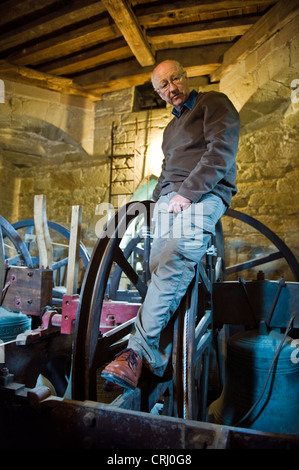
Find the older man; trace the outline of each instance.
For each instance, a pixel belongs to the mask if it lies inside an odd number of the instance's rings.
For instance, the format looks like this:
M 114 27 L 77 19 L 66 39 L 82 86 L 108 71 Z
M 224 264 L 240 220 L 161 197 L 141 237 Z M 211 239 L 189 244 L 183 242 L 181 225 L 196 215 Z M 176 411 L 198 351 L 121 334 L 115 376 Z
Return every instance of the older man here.
M 153 218 L 154 236 L 150 259 L 151 281 L 143 304 L 140 309 L 135 322 L 136 332 L 130 336 L 127 348 L 118 355 L 102 372 L 102 377 L 113 383 L 126 388 L 135 388 L 140 377 L 143 363 L 157 376 L 163 376 L 170 358 L 172 346 L 171 335 L 165 334 L 170 321 L 194 276 L 196 264 L 200 262 L 205 253 L 210 235 L 215 233 L 215 225 L 230 204 L 232 196 L 238 191 L 235 185 L 236 171 L 235 161 L 238 147 L 240 124 L 238 113 L 226 95 L 216 92 L 198 93 L 194 90 L 190 91 L 186 72 L 178 61 L 168 60 L 159 64 L 152 73 L 152 84 L 161 98 L 173 106 L 173 118 L 164 130 L 162 147 L 164 155 L 161 173 L 153 193 L 153 198 L 156 203 Z

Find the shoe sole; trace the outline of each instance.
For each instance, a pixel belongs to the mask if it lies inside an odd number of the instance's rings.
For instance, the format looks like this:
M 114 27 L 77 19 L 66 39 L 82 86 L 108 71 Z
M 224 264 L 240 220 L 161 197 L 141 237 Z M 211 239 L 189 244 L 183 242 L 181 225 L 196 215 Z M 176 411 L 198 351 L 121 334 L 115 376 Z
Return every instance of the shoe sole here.
M 133 390 L 137 387 L 135 385 L 130 382 L 128 382 L 123 379 L 122 378 L 110 373 L 105 373 L 104 371 L 101 375 L 101 377 L 122 387 L 129 390 Z
M 103 385 L 103 387 L 102 387 L 105 392 L 121 392 L 123 389 L 124 388 L 118 385 L 113 382 L 109 381 L 106 380 Z

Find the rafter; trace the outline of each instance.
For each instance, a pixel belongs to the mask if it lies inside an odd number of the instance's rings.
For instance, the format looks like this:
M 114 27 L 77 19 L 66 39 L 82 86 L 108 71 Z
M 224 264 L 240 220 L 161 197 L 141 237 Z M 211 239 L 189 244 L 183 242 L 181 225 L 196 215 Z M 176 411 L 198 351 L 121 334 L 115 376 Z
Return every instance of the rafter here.
M 25 66 L 38 64 L 58 58 L 63 50 L 65 56 L 78 50 L 93 46 L 100 43 L 102 41 L 109 41 L 121 36 L 121 34 L 116 25 L 111 24 L 108 18 L 106 18 L 94 22 L 88 25 L 75 29 L 72 33 L 66 32 L 28 47 L 19 52 L 10 54 L 6 59 L 10 62 Z
M 38 70 L 43 72 L 60 75 L 66 75 L 66 76 L 83 73 L 84 71 L 116 61 L 123 60 L 134 56 L 129 47 L 124 39 L 117 39 L 117 40 L 109 42 L 101 46 L 94 47 L 90 50 L 84 51 L 79 54 L 72 55 L 61 59 L 52 61 L 38 67 Z
M 224 1 L 208 0 L 183 0 L 168 0 L 170 1 L 157 2 L 135 5 L 134 11 L 139 22 L 144 28 L 160 27 L 177 24 L 195 22 L 210 17 L 211 14 L 215 15 L 231 13 L 238 11 L 243 11 L 245 15 L 254 12 L 256 8 L 266 8 L 279 0 L 228 0 Z
M 75 0 L 71 5 L 67 5 L 60 9 L 58 14 L 55 10 L 40 16 L 38 18 L 23 24 L 17 28 L 0 35 L 0 51 L 4 51 L 8 49 L 12 49 L 19 45 L 39 38 L 45 35 L 48 35 L 62 29 L 83 21 L 91 17 L 105 12 L 104 6 L 97 0 Z
M 38 72 L 26 67 L 19 66 L 0 60 L 0 75 L 3 80 L 8 80 L 26 84 L 37 87 L 51 90 L 66 94 L 79 96 L 87 98 L 93 101 L 101 100 L 101 94 L 98 94 L 96 91 L 92 92 L 83 88 L 76 84 L 73 80 L 39 72 Z
M 255 16 L 247 18 L 222 20 L 210 21 L 192 24 L 177 26 L 174 31 L 174 27 L 152 29 L 147 31 L 148 36 L 157 49 L 161 49 L 162 45 L 170 47 L 173 45 L 177 46 L 178 45 L 201 41 L 210 41 L 214 39 L 241 36 L 259 19 Z
M 136 58 L 140 65 L 145 66 L 153 65 L 155 62 L 155 58 L 154 53 L 133 12 L 130 6 L 126 0 L 102 0 L 102 2 L 115 22 Z
M 17 1 L 13 3 L 9 0 L 8 0 L 1 4 L 0 26 L 7 22 L 11 22 L 16 20 L 25 15 L 29 15 L 33 13 L 39 12 L 48 7 L 50 7 L 55 4 L 56 0 L 33 0 L 29 2 L 25 2 L 21 0 Z

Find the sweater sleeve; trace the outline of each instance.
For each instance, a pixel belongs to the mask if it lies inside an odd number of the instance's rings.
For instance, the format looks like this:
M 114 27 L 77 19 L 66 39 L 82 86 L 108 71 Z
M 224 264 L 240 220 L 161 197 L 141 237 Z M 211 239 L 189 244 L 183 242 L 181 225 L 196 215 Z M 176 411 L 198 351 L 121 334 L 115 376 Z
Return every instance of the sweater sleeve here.
M 152 198 L 155 202 L 158 200 L 161 192 L 161 190 L 163 179 L 163 169 L 165 166 L 165 157 L 162 162 L 161 174 L 160 175 L 157 181 L 157 183 L 153 191 Z
M 206 148 L 203 154 L 194 168 L 185 180 L 181 185 L 178 193 L 194 202 L 198 202 L 205 193 L 212 192 L 216 185 L 220 182 L 226 184 L 226 176 L 235 166 L 235 162 L 238 146 L 240 127 L 240 119 L 237 111 L 225 94 L 221 93 L 217 93 L 212 95 L 207 94 L 203 100 L 202 105 L 204 116 L 203 129 Z

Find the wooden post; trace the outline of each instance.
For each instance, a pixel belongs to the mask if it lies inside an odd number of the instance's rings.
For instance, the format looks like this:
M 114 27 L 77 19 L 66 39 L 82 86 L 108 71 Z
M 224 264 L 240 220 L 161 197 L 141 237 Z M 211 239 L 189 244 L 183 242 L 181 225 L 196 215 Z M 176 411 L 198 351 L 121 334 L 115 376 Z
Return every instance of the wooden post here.
M 79 264 L 80 237 L 81 232 L 82 214 L 82 206 L 72 206 L 72 216 L 71 223 L 70 238 L 68 258 L 67 274 L 66 289 L 66 294 L 73 294 L 77 293 L 78 282 Z
M 2 296 L 5 280 L 5 253 L 4 246 L 2 229 L 0 227 L 0 290 L 1 288 L 0 295 L 0 304 L 1 306 Z
M 51 241 L 48 226 L 46 212 L 46 197 L 43 195 L 36 195 L 34 198 L 34 219 L 35 229 L 39 254 L 39 267 L 48 267 L 52 270 L 53 258 L 53 253 Z

